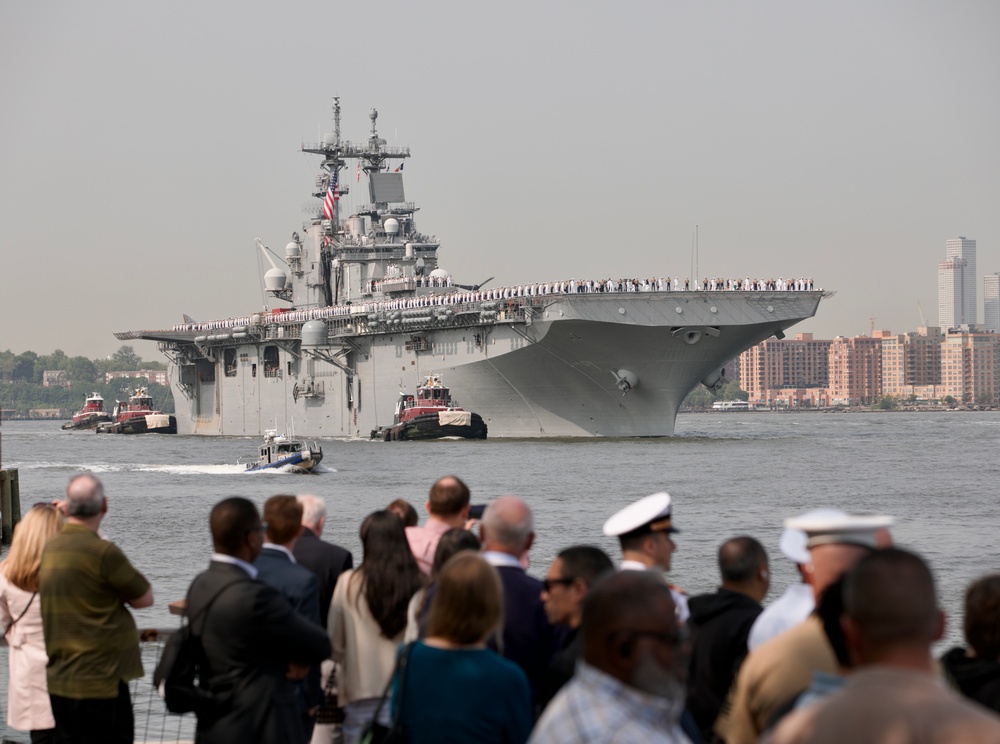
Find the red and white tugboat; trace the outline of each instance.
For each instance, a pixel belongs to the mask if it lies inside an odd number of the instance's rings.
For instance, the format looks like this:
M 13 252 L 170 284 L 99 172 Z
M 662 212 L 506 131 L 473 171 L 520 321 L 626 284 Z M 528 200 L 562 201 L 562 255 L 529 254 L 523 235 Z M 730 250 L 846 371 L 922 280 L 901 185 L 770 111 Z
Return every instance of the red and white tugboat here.
M 389 427 L 382 427 L 372 431 L 371 438 L 381 438 L 385 441 L 432 439 L 448 437 L 487 439 L 487 426 L 479 414 L 465 411 L 451 398 L 449 388 L 442 386 L 440 375 L 429 375 L 417 389 L 416 396 L 401 392 L 396 405 L 394 424 Z
M 62 430 L 93 429 L 101 422 L 111 422 L 112 418 L 110 414 L 103 409 L 104 401 L 103 397 L 97 392 L 93 392 L 85 398 L 84 406 L 73 416 L 72 420 L 62 425 Z
M 145 387 L 138 387 L 125 404 L 117 400 L 112 422 L 99 424 L 96 429 L 96 433 L 119 433 L 128 434 L 153 433 L 176 434 L 177 430 L 176 417 L 155 409 L 152 398 Z

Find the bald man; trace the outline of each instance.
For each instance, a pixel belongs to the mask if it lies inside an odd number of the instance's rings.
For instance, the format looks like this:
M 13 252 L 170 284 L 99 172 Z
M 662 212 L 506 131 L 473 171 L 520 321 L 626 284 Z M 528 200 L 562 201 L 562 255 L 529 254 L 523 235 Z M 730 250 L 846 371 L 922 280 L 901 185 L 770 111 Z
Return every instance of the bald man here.
M 535 537 L 531 510 L 523 500 L 515 496 L 503 496 L 491 503 L 484 512 L 480 525 L 480 536 L 483 548 L 483 557 L 499 571 L 504 593 L 503 655 L 520 666 L 528 677 L 536 707 L 540 707 L 543 696 L 544 676 L 555 651 L 555 632 L 547 617 L 542 599 L 543 583 L 527 574 L 519 560 L 531 547 Z
M 936 676 L 930 646 L 944 635 L 944 614 L 938 607 L 933 577 L 925 562 L 913 553 L 897 549 L 884 549 L 864 558 L 845 578 L 843 592 L 845 608 L 842 625 L 853 668 L 843 689 L 817 704 L 797 710 L 784 719 L 767 741 L 773 744 L 852 742 L 858 744 L 880 744 L 884 742 L 939 744 L 954 742 L 973 744 L 1000 742 L 1000 719 L 985 708 L 967 702 L 946 688 Z
M 626 571 L 613 574 L 602 580 L 590 591 L 584 605 L 581 630 L 583 658 L 573 678 L 549 704 L 533 732 L 528 744 L 594 743 L 615 741 L 685 744 L 691 740 L 681 728 L 680 721 L 684 708 L 687 650 L 670 590 L 660 577 L 651 572 Z
M 468 518 L 471 495 L 469 489 L 463 481 L 456 476 L 450 475 L 439 479 L 432 485 L 425 507 L 430 517 L 423 526 L 406 527 L 406 535 L 411 551 L 420 569 L 426 576 L 430 575 L 439 538 L 450 529 L 464 527 Z
M 57 741 L 107 743 L 133 742 L 134 735 L 133 711 L 127 683 L 143 676 L 138 633 L 134 619 L 125 605 L 142 609 L 153 604 L 152 586 L 112 542 L 102 539 L 97 532 L 109 506 L 101 482 L 90 473 L 73 476 L 67 487 L 63 508 L 68 517 L 64 528 L 46 544 L 41 560 L 39 590 L 48 663 L 48 690 L 54 715 Z

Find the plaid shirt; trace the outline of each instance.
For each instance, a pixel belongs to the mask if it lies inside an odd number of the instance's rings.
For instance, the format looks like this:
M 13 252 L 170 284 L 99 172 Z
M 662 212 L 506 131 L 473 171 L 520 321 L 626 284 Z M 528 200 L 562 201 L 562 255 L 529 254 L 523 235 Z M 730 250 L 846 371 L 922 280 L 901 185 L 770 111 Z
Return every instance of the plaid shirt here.
M 562 689 L 545 710 L 530 738 L 529 744 L 560 744 L 564 742 L 620 744 L 690 744 L 690 740 L 680 728 L 679 719 L 683 710 L 683 701 L 673 701 L 642 692 L 581 661 L 572 680 Z

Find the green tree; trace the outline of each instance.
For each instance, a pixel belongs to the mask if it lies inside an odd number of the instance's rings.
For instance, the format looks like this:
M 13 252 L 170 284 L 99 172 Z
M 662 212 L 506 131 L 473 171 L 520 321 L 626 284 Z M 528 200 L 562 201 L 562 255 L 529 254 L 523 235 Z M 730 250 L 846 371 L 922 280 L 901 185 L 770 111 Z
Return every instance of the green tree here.
M 77 356 L 69 359 L 66 365 L 66 372 L 71 382 L 77 382 L 91 384 L 97 380 L 97 370 L 93 361 L 82 356 Z
M 30 351 L 26 351 L 19 355 L 12 379 L 26 382 L 30 382 L 34 380 L 38 363 L 38 355 Z M 39 382 L 41 377 L 41 371 L 37 371 Z
M 750 395 L 741 388 L 738 382 L 733 381 L 726 384 L 721 388 L 718 394 L 718 399 L 723 400 L 736 400 L 747 401 Z
M 878 408 L 882 410 L 895 410 L 899 408 L 899 401 L 897 397 L 890 395 L 885 395 L 878 401 Z
M 112 355 L 111 360 L 114 370 L 125 371 L 132 371 L 142 369 L 142 361 L 131 345 L 123 345 Z
M 942 400 L 945 404 L 949 406 L 953 406 L 957 403 L 957 399 L 950 395 L 946 395 Z

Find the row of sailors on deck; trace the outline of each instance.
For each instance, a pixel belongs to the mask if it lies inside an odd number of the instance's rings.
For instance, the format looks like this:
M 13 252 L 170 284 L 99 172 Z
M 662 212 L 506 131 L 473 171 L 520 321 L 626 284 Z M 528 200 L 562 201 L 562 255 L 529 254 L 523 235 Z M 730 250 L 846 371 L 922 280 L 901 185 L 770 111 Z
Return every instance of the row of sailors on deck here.
M 537 283 L 470 291 L 452 292 L 361 303 L 283 312 L 272 316 L 273 321 L 287 323 L 411 308 L 450 305 L 548 295 L 552 294 L 691 291 L 690 279 L 681 281 L 675 277 L 637 279 L 575 280 Z M 812 291 L 814 286 L 812 278 L 784 279 L 747 278 L 703 278 L 700 289 L 704 291 Z M 262 324 L 260 316 L 242 316 L 242 317 L 196 323 L 175 324 L 173 331 L 203 331 Z M 369 291 L 380 288 L 380 282 L 371 282 L 366 287 Z M 447 286 L 451 286 L 451 280 L 448 276 Z

